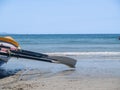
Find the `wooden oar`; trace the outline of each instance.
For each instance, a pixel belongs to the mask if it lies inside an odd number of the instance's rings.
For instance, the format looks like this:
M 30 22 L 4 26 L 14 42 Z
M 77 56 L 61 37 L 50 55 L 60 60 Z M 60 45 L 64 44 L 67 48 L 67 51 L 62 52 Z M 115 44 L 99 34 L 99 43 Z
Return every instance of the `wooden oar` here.
M 10 57 L 25 58 L 26 59 L 39 60 L 40 61 L 51 62 L 52 64 L 52 60 L 39 58 L 37 57 L 30 56 L 21 54 L 9 53 L 10 54 L 1 52 L 0 51 L 0 55 L 4 55 Z
M 59 63 L 64 64 L 72 68 L 76 68 L 75 67 L 77 60 L 75 60 L 75 59 L 63 56 L 48 56 L 48 58 L 58 62 Z
M 20 49 L 18 51 L 12 50 L 10 50 L 11 52 L 21 54 L 28 55 L 41 58 L 42 57 L 48 57 L 48 55 L 44 54 L 31 51 Z
M 9 55 L 8 53 L 2 53 L 2 52 L 0 52 L 0 55 L 6 55 L 6 56 L 17 57 L 18 58 L 32 59 L 32 60 L 44 61 L 44 62 L 51 62 L 51 63 L 61 63 L 61 64 L 64 64 L 68 66 L 73 68 L 75 67 L 76 61 L 76 60 L 68 57 L 63 57 L 63 56 L 49 56 L 45 54 L 46 55 L 46 57 L 44 56 L 42 58 L 41 56 L 35 56 L 35 55 L 32 55 L 32 53 L 31 54 L 29 53 L 29 54 L 27 53 L 26 54 L 21 52 L 20 53 L 16 51 L 15 52 L 11 52 Z M 41 55 L 41 53 L 36 53 L 36 54 L 38 54 L 38 55 L 40 54 Z M 35 52 L 34 52 L 35 53 Z M 44 55 L 44 54 L 43 55 Z
M 67 57 L 63 56 L 65 57 L 61 56 L 51 56 L 44 54 L 31 51 L 20 49 L 22 50 L 16 51 L 12 51 L 15 53 L 27 55 L 34 57 L 42 58 L 47 59 L 54 60 L 55 62 L 67 65 L 71 67 L 75 67 L 75 65 L 77 61 L 74 59 Z
M 10 51 L 11 53 L 12 51 L 11 56 L 15 57 L 24 58 L 30 59 L 37 60 L 45 61 L 47 59 L 48 61 L 48 58 L 50 63 L 51 61 L 51 60 L 55 62 L 67 65 L 71 67 L 75 67 L 76 61 L 77 60 L 68 57 L 58 56 L 49 56 L 45 54 L 35 52 L 26 50 L 20 49 L 16 51 L 17 50 L 10 50 L 10 47 L 2 46 L 0 46 L 2 48 L 8 48 Z M 3 52 L 4 55 L 9 55 L 6 53 L 4 54 Z

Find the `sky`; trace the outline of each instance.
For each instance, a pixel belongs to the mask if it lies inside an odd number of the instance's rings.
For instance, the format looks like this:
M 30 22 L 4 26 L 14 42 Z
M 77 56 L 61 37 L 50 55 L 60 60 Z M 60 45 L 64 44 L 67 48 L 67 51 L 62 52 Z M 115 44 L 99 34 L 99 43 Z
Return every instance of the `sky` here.
M 118 0 L 0 0 L 0 32 L 12 33 L 17 34 L 111 34 L 113 33 L 120 34 L 120 1 Z

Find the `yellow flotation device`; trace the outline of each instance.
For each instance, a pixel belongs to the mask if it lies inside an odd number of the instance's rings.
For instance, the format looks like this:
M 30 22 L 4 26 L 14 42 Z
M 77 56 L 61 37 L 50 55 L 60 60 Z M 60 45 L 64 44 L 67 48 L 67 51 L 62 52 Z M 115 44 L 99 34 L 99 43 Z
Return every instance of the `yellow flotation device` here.
M 16 42 L 12 37 L 8 36 L 4 37 L 0 37 L 0 41 L 12 44 L 13 45 L 18 48 L 19 48 L 19 43 Z

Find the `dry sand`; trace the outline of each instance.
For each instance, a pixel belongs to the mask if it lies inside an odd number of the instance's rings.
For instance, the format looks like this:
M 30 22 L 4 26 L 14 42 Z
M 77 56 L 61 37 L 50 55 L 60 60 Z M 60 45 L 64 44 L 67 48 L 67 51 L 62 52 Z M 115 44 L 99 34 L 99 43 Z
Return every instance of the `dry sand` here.
M 21 73 L 23 72 L 19 72 L 14 75 L 10 76 L 0 79 L 0 90 L 120 90 L 120 77 L 111 77 L 107 76 L 103 77 L 103 76 L 96 77 L 84 76 L 80 76 L 76 78 L 72 78 L 72 76 L 69 76 L 71 71 L 68 70 L 68 71 L 60 73 L 58 73 L 52 76 L 45 77 L 41 76 L 41 74 L 40 73 L 36 73 L 36 76 L 32 76 L 32 72 L 26 73 L 26 75 L 22 75 Z M 29 78 L 32 77 L 31 79 Z M 37 70 L 36 72 L 38 72 Z

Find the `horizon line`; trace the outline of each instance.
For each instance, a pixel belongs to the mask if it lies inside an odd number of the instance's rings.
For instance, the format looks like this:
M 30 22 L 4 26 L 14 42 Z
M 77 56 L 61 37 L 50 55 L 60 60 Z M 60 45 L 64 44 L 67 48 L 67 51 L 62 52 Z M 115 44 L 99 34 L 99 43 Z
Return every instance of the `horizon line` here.
M 59 35 L 63 35 L 72 34 L 70 35 L 75 34 L 120 34 L 120 33 L 38 33 L 40 34 L 34 33 L 0 33 L 0 35 L 15 35 L 13 34 L 18 35 L 22 35 L 20 34 L 25 35 L 32 35 L 30 34 L 37 35 L 56 35 L 54 34 Z

